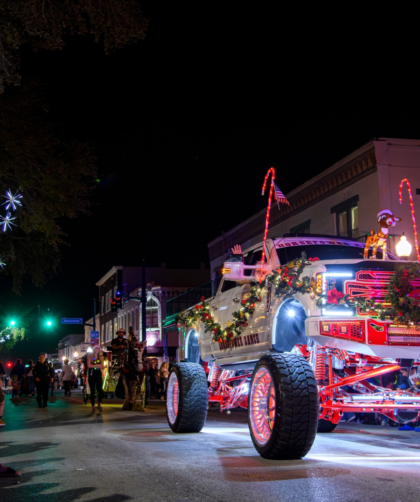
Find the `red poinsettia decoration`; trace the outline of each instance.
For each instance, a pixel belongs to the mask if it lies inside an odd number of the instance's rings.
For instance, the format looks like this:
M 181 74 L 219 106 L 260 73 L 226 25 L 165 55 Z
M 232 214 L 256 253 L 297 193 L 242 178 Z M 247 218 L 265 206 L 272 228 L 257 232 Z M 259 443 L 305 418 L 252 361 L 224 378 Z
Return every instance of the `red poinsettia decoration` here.
M 203 296 L 202 296 L 200 301 L 203 301 L 201 302 L 205 301 L 205 297 Z
M 327 303 L 329 304 L 333 304 L 337 305 L 339 300 L 341 300 L 344 296 L 344 294 L 338 291 L 335 288 L 328 291 L 327 292 Z
M 321 260 L 317 257 L 310 258 L 312 257 L 308 258 L 308 261 L 313 262 Z
M 407 294 L 408 297 L 413 298 L 417 300 L 420 299 L 420 290 L 416 289 L 411 292 Z

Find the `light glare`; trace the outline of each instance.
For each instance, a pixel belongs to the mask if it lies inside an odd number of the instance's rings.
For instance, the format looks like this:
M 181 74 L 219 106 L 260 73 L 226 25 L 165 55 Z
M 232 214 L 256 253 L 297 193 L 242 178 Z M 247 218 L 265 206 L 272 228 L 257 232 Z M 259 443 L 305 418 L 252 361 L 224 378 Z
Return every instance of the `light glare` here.
M 323 309 L 322 313 L 323 315 L 332 316 L 336 316 L 334 315 L 341 316 L 352 316 L 353 314 L 354 313 L 350 310 L 351 311 L 338 311 L 336 310 L 332 311 L 328 311 L 324 309 Z

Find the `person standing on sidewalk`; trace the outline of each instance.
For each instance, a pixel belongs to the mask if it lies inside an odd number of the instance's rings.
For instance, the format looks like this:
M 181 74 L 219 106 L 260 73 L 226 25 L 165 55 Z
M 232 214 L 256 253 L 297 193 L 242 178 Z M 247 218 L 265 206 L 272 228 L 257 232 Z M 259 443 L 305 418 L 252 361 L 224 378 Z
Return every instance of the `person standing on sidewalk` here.
M 65 396 L 71 397 L 71 385 L 72 371 L 71 366 L 67 363 L 69 363 L 68 359 L 65 359 L 64 362 L 62 370 L 62 378 L 64 389 Z
M 2 419 L 4 411 L 5 399 L 5 395 L 3 391 L 3 381 L 1 376 L 0 381 L 0 428 L 6 425 Z
M 37 393 L 37 400 L 39 408 L 47 408 L 48 394 L 49 387 L 53 380 L 53 376 L 50 364 L 45 360 L 45 354 L 41 353 L 39 357 L 39 361 L 35 365 L 33 370 L 33 374 L 35 378 L 35 382 Z
M 26 370 L 25 369 L 26 373 L 27 384 L 29 391 L 32 396 L 35 394 L 35 389 L 33 373 L 33 369 L 34 365 L 32 360 L 28 360 Z
M 11 371 L 10 375 L 12 382 L 14 378 L 14 376 L 17 376 L 18 386 L 18 394 L 20 394 L 20 391 L 24 374 L 25 374 L 25 368 L 22 363 L 22 359 L 17 359 L 15 364 Z
M 102 385 L 102 369 L 104 369 L 104 357 L 100 350 L 100 346 L 95 346 L 93 349 L 93 353 L 89 353 L 87 356 L 88 378 L 88 381 L 90 389 L 90 395 L 92 407 L 92 412 L 96 411 L 95 410 L 95 389 L 98 394 L 98 409 L 101 413 L 103 410 L 101 405 L 103 396 Z
M 52 380 L 49 387 L 50 387 L 51 391 L 51 397 L 53 397 L 54 385 L 55 376 L 55 372 L 54 367 L 52 362 L 49 362 L 50 368 L 51 370 Z
M 161 400 L 165 399 L 166 400 L 167 389 L 167 385 L 169 376 L 169 365 L 166 361 L 162 363 L 159 373 L 160 373 L 160 382 L 161 386 L 160 397 Z

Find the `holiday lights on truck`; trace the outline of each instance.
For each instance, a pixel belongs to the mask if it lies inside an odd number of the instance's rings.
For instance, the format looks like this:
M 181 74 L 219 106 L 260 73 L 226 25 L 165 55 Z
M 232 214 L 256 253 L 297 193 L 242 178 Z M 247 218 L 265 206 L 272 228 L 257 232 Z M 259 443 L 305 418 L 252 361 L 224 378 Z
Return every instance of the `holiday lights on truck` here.
M 214 297 L 206 299 L 179 315 L 178 324 L 184 344 L 184 362 L 175 365 L 169 379 L 167 405 L 168 423 L 174 432 L 199 432 L 204 425 L 209 403 L 217 404 L 222 412 L 238 407 L 247 409 L 250 434 L 256 449 L 265 458 L 288 459 L 302 457 L 310 450 L 317 432 L 332 432 L 345 412 L 377 412 L 399 423 L 409 423 L 418 417 L 420 410 L 420 377 L 418 361 L 420 357 L 420 272 L 418 263 L 399 260 L 386 246 L 384 230 L 401 220 L 385 209 L 376 216 L 382 231 L 371 234 L 369 245 L 352 239 L 304 234 L 268 239 L 267 233 L 275 173 L 270 169 L 264 183 L 273 175 L 262 242 L 242 251 L 238 245 L 223 266 L 223 278 Z M 384 376 L 396 371 L 407 371 L 411 389 L 390 391 L 382 381 Z M 382 251 L 382 260 L 375 260 L 378 248 Z M 200 361 L 208 368 L 207 376 Z

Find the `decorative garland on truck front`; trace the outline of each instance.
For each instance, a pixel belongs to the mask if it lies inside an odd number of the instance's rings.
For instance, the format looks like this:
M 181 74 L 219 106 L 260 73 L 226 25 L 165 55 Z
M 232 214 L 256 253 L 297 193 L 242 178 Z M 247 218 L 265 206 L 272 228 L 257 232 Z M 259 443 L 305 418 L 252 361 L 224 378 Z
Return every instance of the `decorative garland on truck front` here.
M 389 319 L 398 324 L 420 324 L 420 292 L 415 291 L 410 281 L 420 278 L 419 264 L 417 262 L 407 265 L 397 265 L 395 274 L 390 280 L 386 301 L 391 303 L 391 308 L 375 303 L 375 299 L 352 298 L 336 290 L 334 278 L 326 282 L 326 293 L 322 293 L 322 285 L 307 277 L 300 278 L 305 267 L 318 260 L 318 258 L 307 258 L 303 253 L 301 258 L 280 267 L 267 276 L 265 280 L 265 286 L 257 285 L 251 286 L 249 296 L 241 301 L 241 307 L 232 314 L 232 321 L 228 321 L 225 327 L 215 321 L 213 316 L 210 312 L 210 305 L 203 296 L 200 304 L 185 312 L 178 314 L 177 319 L 178 327 L 190 327 L 200 320 L 205 326 L 205 332 L 212 332 L 212 342 L 228 341 L 240 335 L 255 311 L 256 305 L 261 301 L 264 288 L 270 285 L 274 286 L 275 290 L 274 295 L 283 301 L 297 294 L 309 294 L 315 300 L 318 307 L 330 310 L 357 307 L 363 313 L 374 317 L 378 317 L 382 320 Z

